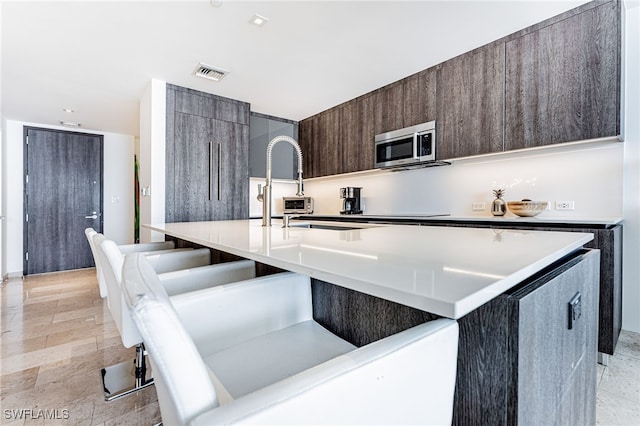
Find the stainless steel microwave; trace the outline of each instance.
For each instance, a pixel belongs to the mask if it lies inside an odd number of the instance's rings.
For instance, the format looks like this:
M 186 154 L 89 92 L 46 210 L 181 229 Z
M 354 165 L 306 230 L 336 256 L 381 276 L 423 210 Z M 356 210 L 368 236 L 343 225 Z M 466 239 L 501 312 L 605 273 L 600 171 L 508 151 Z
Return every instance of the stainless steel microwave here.
M 431 161 L 435 161 L 435 120 L 425 123 L 381 134 L 375 135 L 375 168 L 384 168 L 417 164 Z

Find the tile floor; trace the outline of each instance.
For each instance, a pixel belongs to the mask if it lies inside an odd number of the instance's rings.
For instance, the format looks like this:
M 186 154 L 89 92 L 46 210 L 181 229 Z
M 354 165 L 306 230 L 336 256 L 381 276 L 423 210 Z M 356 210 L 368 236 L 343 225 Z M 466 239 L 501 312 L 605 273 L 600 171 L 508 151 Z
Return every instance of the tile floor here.
M 154 386 L 150 387 L 136 394 L 108 403 L 103 400 L 99 368 L 135 358 L 135 350 L 123 348 L 117 331 L 105 304 L 99 295 L 94 269 L 32 276 L 23 279 L 12 279 L 0 285 L 0 424 L 21 425 L 87 424 L 96 425 L 154 425 L 161 421 Z M 601 425 L 640 425 L 640 334 L 623 331 L 615 354 L 606 368 L 598 364 L 597 422 Z

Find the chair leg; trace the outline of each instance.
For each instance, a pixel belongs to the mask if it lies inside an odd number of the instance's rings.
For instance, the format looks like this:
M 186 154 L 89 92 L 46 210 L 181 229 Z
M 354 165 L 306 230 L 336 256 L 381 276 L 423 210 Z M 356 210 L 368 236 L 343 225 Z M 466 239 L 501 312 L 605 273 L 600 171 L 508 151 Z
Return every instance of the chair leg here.
M 142 343 L 136 346 L 136 358 L 133 362 L 129 361 L 117 364 L 101 369 L 104 393 L 106 401 L 110 401 L 127 395 L 142 389 L 153 384 L 150 368 L 147 368 L 146 357 L 146 352 Z

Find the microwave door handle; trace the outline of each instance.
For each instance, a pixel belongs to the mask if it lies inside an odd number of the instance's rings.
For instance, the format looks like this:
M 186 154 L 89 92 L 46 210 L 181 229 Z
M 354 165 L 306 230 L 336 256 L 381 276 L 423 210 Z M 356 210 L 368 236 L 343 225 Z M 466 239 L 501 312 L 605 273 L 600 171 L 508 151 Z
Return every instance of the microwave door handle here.
M 414 160 L 418 160 L 419 158 L 419 137 L 418 132 L 415 132 L 413 135 L 413 158 Z

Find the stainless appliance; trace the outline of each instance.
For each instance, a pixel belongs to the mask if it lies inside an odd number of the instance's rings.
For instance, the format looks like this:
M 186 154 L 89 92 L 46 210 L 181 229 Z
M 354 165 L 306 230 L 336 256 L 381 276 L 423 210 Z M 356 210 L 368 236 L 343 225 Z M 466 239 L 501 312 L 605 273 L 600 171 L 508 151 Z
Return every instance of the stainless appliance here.
M 283 214 L 309 214 L 313 213 L 313 199 L 310 197 L 283 197 Z
M 375 135 L 375 168 L 385 168 L 410 165 L 435 161 L 435 120 L 425 123 L 381 134 Z
M 340 213 L 344 215 L 349 214 L 362 214 L 361 203 L 361 187 L 346 187 L 344 188 L 340 188 L 340 196 L 343 200 L 343 207 Z

